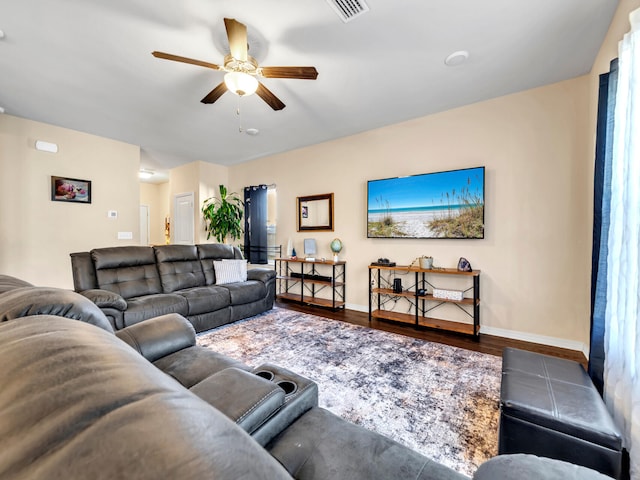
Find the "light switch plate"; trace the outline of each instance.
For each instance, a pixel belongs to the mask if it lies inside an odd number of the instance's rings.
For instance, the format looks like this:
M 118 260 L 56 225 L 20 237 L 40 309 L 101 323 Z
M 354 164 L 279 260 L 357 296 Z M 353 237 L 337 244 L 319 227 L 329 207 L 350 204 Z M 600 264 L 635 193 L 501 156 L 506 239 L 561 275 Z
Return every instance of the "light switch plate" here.
M 133 239 L 133 235 L 132 232 L 118 232 L 117 237 L 120 240 L 129 240 Z

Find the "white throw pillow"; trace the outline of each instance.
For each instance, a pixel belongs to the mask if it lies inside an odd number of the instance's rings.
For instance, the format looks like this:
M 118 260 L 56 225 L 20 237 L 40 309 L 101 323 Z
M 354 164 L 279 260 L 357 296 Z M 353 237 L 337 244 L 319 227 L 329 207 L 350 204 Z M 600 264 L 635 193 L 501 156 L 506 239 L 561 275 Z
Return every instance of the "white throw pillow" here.
M 238 269 L 241 280 L 239 281 L 246 281 L 247 277 L 248 261 L 243 259 L 224 259 L 221 261 L 226 262 L 228 262 L 233 264 L 236 265 L 237 269 Z
M 216 280 L 216 284 L 225 284 L 246 281 L 247 279 L 247 260 L 226 260 L 214 261 L 213 262 Z

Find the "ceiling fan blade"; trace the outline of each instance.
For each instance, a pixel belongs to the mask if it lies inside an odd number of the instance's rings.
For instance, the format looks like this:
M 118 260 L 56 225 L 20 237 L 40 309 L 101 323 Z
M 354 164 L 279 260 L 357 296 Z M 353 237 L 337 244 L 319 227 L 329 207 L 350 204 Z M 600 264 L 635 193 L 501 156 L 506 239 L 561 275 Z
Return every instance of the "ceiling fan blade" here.
M 274 110 L 281 110 L 285 108 L 285 104 L 280 100 L 266 87 L 261 83 L 259 83 L 256 92 L 257 95 L 261 98 Z
M 201 100 L 201 103 L 207 104 L 211 104 L 215 102 L 228 90 L 225 83 L 223 81 L 218 85 Z
M 247 38 L 247 29 L 245 25 L 233 19 L 225 18 L 224 21 L 227 33 L 231 56 L 237 60 L 245 62 L 247 61 L 247 53 L 248 49 Z
M 266 78 L 284 78 L 303 79 L 316 80 L 318 73 L 315 67 L 286 66 L 288 67 L 261 67 L 259 73 Z
M 164 59 L 185 63 L 196 65 L 217 70 L 221 68 L 219 65 L 185 57 L 175 55 L 157 51 L 153 51 L 152 54 L 154 57 Z

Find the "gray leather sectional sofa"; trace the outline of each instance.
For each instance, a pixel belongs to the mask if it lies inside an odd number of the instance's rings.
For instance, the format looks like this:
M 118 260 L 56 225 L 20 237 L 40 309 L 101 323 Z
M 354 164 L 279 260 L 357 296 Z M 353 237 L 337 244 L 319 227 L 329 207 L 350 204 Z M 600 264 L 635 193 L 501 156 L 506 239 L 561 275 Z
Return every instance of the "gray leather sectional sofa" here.
M 110 321 L 96 305 L 76 292 L 32 285 L 0 274 L 0 479 L 33 480 L 58 478 L 73 479 L 217 479 L 384 480 L 388 479 L 461 480 L 468 478 L 385 437 L 345 421 L 317 406 L 318 390 L 315 382 L 270 364 L 253 368 L 196 344 L 193 325 L 177 313 L 164 315 L 114 331 Z M 608 477 L 575 465 L 526 455 L 499 456 L 481 465 L 474 479 L 604 480 Z
M 97 304 L 117 330 L 163 314 L 177 313 L 187 318 L 198 332 L 206 330 L 260 313 L 272 308 L 275 297 L 275 273 L 273 269 L 259 267 L 248 269 L 246 281 L 218 284 L 213 261 L 226 260 L 242 260 L 242 254 L 237 247 L 221 244 L 201 244 L 197 245 L 131 246 L 100 248 L 71 254 L 74 289 Z

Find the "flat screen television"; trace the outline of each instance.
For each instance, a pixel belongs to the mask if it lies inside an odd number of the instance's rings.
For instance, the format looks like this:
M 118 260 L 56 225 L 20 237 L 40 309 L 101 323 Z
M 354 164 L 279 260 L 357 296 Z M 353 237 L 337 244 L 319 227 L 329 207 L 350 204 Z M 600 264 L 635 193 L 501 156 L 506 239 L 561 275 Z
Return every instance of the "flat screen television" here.
M 484 239 L 484 213 L 485 167 L 472 168 L 367 181 L 367 238 L 434 238 L 457 239 Z

